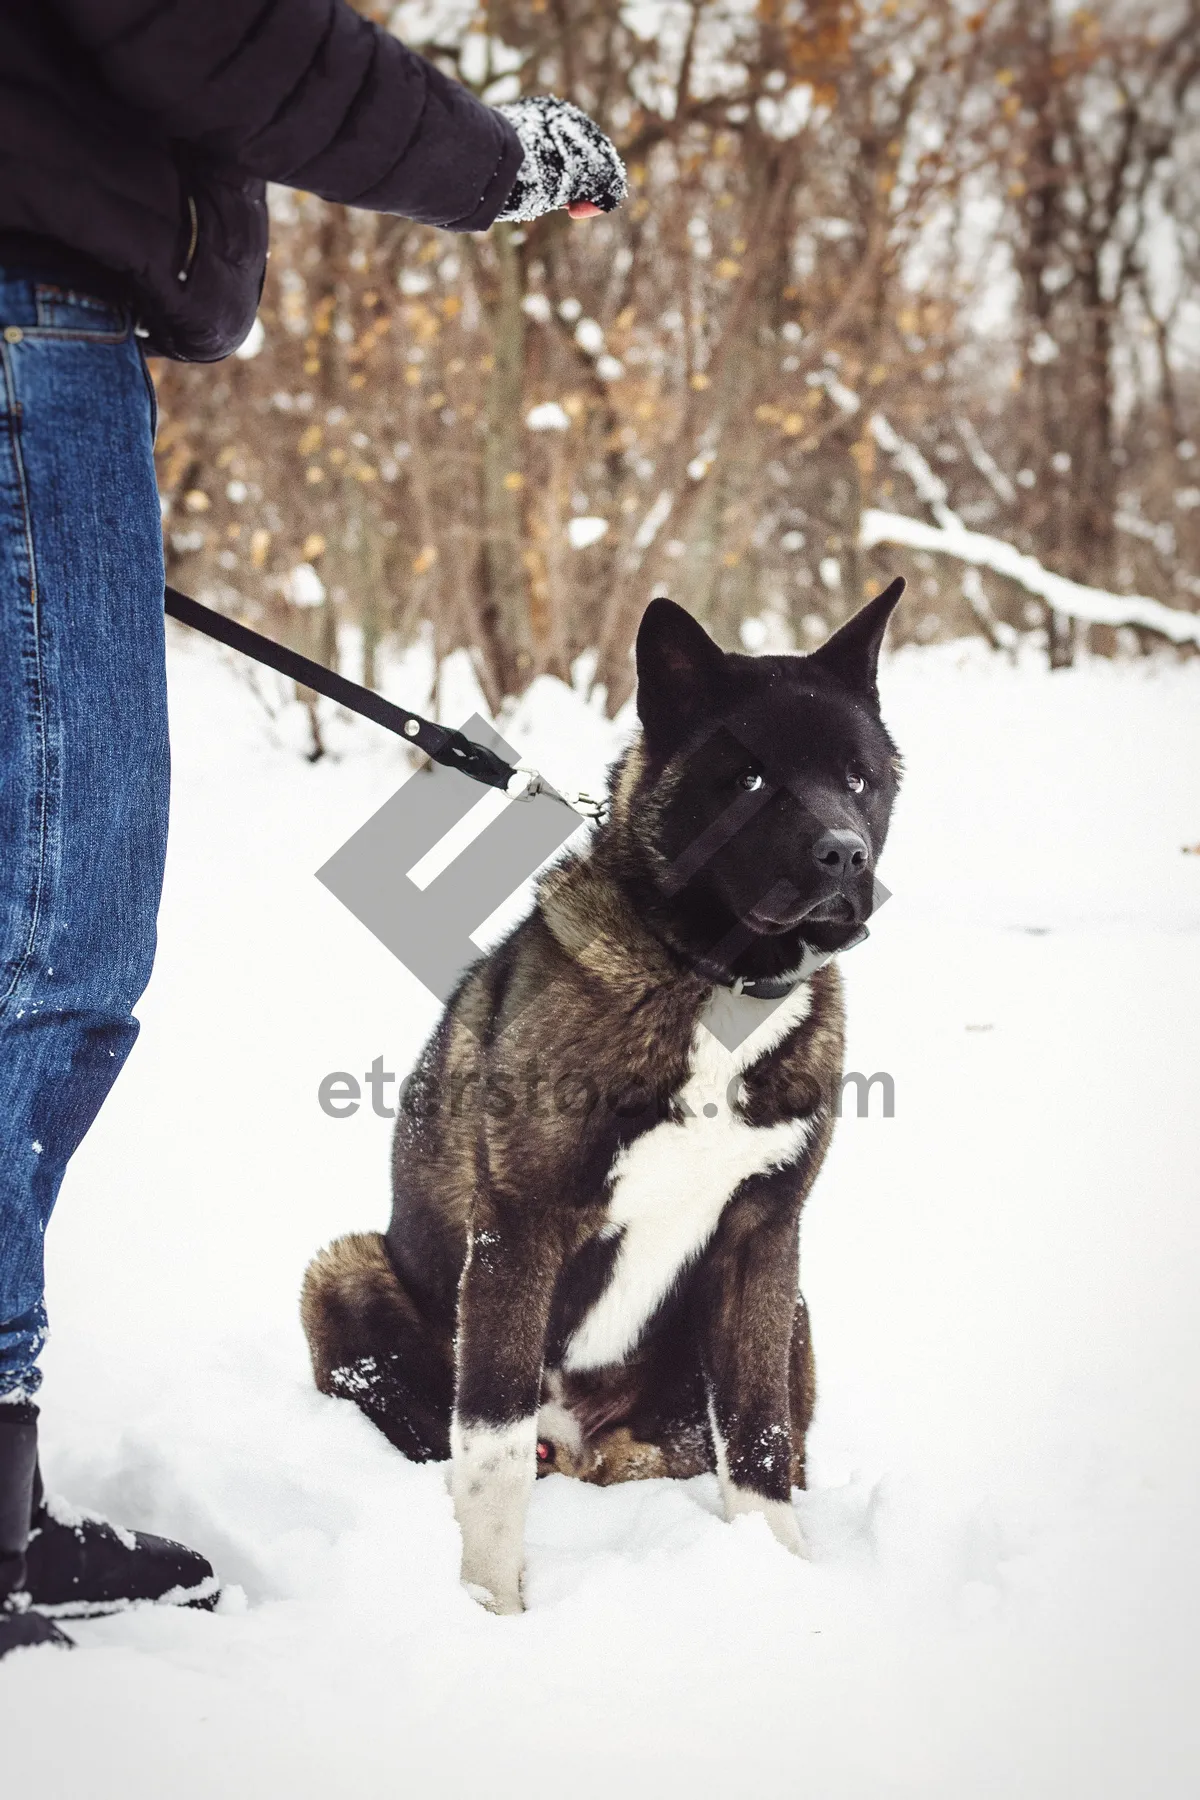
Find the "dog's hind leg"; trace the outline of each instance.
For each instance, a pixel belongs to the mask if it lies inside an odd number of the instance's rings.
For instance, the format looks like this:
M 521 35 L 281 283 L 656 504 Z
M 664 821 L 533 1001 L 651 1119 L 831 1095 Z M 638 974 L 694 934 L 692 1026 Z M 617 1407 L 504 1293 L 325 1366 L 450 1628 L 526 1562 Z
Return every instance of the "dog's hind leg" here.
M 708 1424 L 703 1376 L 690 1333 L 678 1309 L 661 1321 L 635 1356 L 620 1366 L 550 1378 L 558 1383 L 555 1407 L 545 1406 L 539 1418 L 539 1442 L 540 1472 L 562 1472 L 601 1486 L 654 1478 L 684 1479 L 715 1469 Z M 577 1436 L 553 1430 L 556 1416 L 564 1416 Z
M 443 1460 L 450 1455 L 449 1429 L 454 1387 L 452 1335 L 427 1319 L 395 1271 L 380 1233 L 363 1233 L 340 1238 L 318 1254 L 306 1272 L 301 1295 L 301 1318 L 309 1344 L 315 1382 L 323 1393 L 353 1400 L 397 1449 L 414 1461 Z

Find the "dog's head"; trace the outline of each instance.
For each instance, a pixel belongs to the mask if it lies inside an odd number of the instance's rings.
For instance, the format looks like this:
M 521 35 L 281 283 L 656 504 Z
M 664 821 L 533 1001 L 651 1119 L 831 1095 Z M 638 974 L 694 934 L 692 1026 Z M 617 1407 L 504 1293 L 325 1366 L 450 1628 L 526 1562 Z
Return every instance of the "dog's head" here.
M 788 967 L 805 945 L 837 950 L 856 934 L 875 906 L 875 874 L 899 780 L 899 757 L 880 717 L 876 679 L 880 645 L 905 583 L 897 579 L 811 655 L 752 656 L 724 653 L 690 615 L 667 599 L 654 600 L 643 617 L 637 641 L 638 707 L 645 743 L 636 801 L 646 823 L 637 836 L 652 851 L 653 881 L 660 901 L 679 915 L 692 942 L 705 935 L 718 942 L 732 930 L 756 966 Z

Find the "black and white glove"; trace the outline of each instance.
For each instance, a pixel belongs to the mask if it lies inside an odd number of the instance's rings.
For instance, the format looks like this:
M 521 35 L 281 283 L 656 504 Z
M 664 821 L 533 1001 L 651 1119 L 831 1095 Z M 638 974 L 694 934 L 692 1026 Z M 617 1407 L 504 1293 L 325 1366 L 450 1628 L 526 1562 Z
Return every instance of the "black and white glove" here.
M 536 96 L 502 104 L 496 108 L 514 127 L 526 154 L 512 191 L 498 220 L 529 222 L 557 209 L 589 204 L 606 213 L 616 209 L 627 196 L 625 169 L 613 143 L 587 115 L 570 103 L 551 96 Z

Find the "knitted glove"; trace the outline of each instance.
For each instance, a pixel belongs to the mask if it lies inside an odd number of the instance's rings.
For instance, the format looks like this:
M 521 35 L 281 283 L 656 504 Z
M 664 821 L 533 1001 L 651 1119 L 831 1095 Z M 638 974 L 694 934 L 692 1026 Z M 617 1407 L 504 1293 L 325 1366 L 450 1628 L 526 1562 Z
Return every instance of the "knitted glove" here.
M 572 104 L 550 96 L 536 96 L 502 104 L 496 108 L 514 127 L 526 154 L 513 189 L 498 220 L 527 222 L 573 203 L 590 202 L 606 213 L 621 205 L 627 194 L 625 170 L 614 145 L 592 120 Z

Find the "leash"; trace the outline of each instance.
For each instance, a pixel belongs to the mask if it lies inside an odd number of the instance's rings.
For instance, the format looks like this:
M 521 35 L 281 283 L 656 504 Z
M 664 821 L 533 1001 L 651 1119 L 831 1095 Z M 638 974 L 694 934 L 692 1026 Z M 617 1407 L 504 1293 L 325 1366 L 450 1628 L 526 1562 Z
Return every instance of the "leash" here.
M 373 691 L 210 608 L 168 585 L 164 590 L 167 615 L 403 738 L 441 765 L 455 769 L 480 784 L 506 793 L 513 800 L 530 800 L 541 794 L 568 807 L 584 820 L 602 821 L 608 801 L 580 792 L 561 794 L 536 770 L 521 764 L 511 764 L 491 749 L 468 738 L 460 731 L 442 726 L 389 701 Z M 696 966 L 715 984 L 755 999 L 780 1000 L 836 956 L 864 940 L 868 934 L 864 925 L 837 951 L 819 951 L 805 944 L 801 966 L 780 976 L 731 980 L 723 970 L 711 967 L 705 958 Z M 514 779 L 524 783 L 513 789 Z
M 521 764 L 511 764 L 490 748 L 467 738 L 462 732 L 430 721 L 389 701 L 373 691 L 202 604 L 168 585 L 165 589 L 165 610 L 167 615 L 403 738 L 442 766 L 453 768 L 480 784 L 505 792 L 511 799 L 530 800 L 541 794 L 570 808 L 583 818 L 595 821 L 602 819 L 607 802 L 584 793 L 561 794 L 536 770 Z M 509 786 L 518 777 L 524 784 L 515 788 Z

